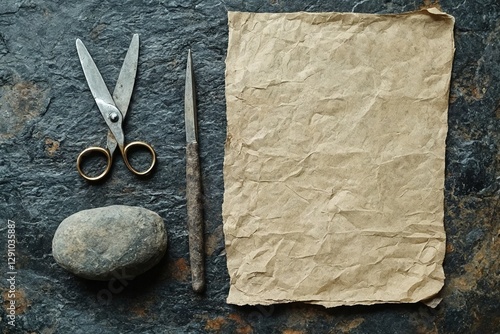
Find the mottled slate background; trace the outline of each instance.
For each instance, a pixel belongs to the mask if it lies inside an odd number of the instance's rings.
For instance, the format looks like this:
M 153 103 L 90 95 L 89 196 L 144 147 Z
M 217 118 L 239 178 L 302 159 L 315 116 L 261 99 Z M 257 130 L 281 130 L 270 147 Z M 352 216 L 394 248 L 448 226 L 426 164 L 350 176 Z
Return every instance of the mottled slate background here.
M 0 0 L 0 244 L 1 250 L 0 265 L 2 300 L 0 328 L 3 333 L 297 333 L 500 333 L 499 207 L 500 83 L 500 4 L 498 0 L 337 0 L 232 0 L 142 1 L 90 0 L 84 1 Z M 348 11 L 374 13 L 397 13 L 416 10 L 433 5 L 456 17 L 456 52 L 451 90 L 445 195 L 445 222 L 448 239 L 445 263 L 446 284 L 442 292 L 443 301 L 435 310 L 419 304 L 337 308 L 333 309 L 297 304 L 262 307 L 234 307 L 225 303 L 229 282 L 225 261 L 221 211 L 223 188 L 222 166 L 225 135 L 224 65 L 227 42 L 227 10 L 267 12 L 313 11 Z M 139 205 L 155 211 L 164 218 L 169 235 L 169 250 L 160 265 L 133 281 L 91 282 L 73 276 L 56 265 L 51 254 L 51 241 L 58 224 L 66 217 L 79 210 L 113 204 Z M 76 54 L 75 39 L 80 37 L 89 49 L 109 86 L 113 87 L 133 33 L 140 33 L 141 45 L 138 78 L 125 128 L 128 140 L 142 139 L 153 144 L 158 154 L 158 167 L 152 177 L 139 180 L 128 172 L 120 158 L 116 160 L 112 176 L 103 184 L 91 185 L 78 176 L 75 167 L 76 154 L 89 145 L 104 145 L 107 130 L 89 92 Z M 191 292 L 187 244 L 184 170 L 185 166 L 183 104 L 185 58 L 188 48 L 192 48 L 198 92 L 200 143 L 205 195 L 207 288 L 206 295 L 198 296 Z M 17 315 L 15 327 L 7 326 L 7 219 L 16 221 L 17 259 Z

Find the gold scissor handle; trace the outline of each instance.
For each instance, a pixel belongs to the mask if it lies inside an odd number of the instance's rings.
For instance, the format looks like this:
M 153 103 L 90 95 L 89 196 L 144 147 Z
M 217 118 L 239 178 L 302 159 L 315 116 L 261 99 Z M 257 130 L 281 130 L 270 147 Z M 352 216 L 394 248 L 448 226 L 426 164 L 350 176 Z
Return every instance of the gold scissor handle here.
M 125 146 L 122 153 L 123 159 L 127 167 L 130 171 L 136 175 L 141 176 L 143 176 L 151 172 L 154 167 L 156 163 L 156 154 L 152 146 L 144 142 L 140 141 L 134 141 Z M 132 167 L 132 166 L 129 162 L 128 157 L 128 153 L 131 148 L 146 148 L 151 154 L 152 158 L 150 166 L 145 170 L 143 171 L 139 171 Z
M 77 160 L 77 169 L 79 174 L 85 179 L 89 181 L 96 181 L 101 179 L 105 177 L 109 172 L 111 168 L 112 162 L 111 154 L 108 150 L 101 147 L 88 147 L 79 154 Z M 105 170 L 100 174 L 98 176 L 92 177 L 88 175 L 82 170 L 81 165 L 83 161 L 85 156 L 91 155 L 93 154 L 101 154 L 105 156 L 107 160 Z

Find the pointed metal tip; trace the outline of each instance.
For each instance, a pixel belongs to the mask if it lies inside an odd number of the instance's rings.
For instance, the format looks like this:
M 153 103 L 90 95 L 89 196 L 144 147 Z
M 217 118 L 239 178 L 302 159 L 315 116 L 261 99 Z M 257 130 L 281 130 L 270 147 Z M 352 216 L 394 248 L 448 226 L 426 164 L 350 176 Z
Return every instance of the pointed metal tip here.
M 84 44 L 80 39 L 76 39 L 76 48 L 78 52 L 79 56 L 81 53 L 81 52 L 85 52 L 89 53 L 88 52 Z
M 196 110 L 195 93 L 194 80 L 194 76 L 192 64 L 191 49 L 188 49 L 188 54 L 186 68 L 185 95 L 185 111 L 186 133 L 186 138 L 187 142 L 196 142 L 197 133 Z
M 192 58 L 192 54 L 191 49 L 188 49 L 187 61 L 186 68 L 186 80 L 190 81 L 191 82 L 193 81 L 193 77 Z
M 130 43 L 129 50 L 132 48 L 138 49 L 139 47 L 139 35 L 137 34 L 133 34 L 133 35 L 132 39 Z

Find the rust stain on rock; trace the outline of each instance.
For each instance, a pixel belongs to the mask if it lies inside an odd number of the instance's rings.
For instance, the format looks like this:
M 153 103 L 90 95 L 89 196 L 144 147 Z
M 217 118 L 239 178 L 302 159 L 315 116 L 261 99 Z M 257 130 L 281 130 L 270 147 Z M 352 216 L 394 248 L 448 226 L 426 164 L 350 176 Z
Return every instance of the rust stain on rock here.
M 15 312 L 16 316 L 24 313 L 29 306 L 30 306 L 30 302 L 26 298 L 25 292 L 21 289 L 17 289 L 14 291 L 7 289 L 3 289 L 2 294 L 3 302 L 4 300 L 3 306 L 6 314 L 9 314 L 9 308 L 12 302 L 14 303 L 15 307 Z
M 0 141 L 8 139 L 13 137 L 25 127 L 28 122 L 43 113 L 48 104 L 47 92 L 34 83 L 23 81 L 10 85 L 5 85 L 0 88 Z
M 486 93 L 486 89 L 485 88 L 473 87 L 472 86 L 471 93 L 472 91 L 472 96 L 477 100 L 484 98 L 484 94 Z
M 365 320 L 362 318 L 355 318 L 355 319 L 348 321 L 343 321 L 338 324 L 336 328 L 342 332 L 340 333 L 348 333 L 352 330 L 360 326 Z
M 239 314 L 234 313 L 230 314 L 229 314 L 228 318 L 232 320 L 236 323 L 237 326 L 236 331 L 237 334 L 248 334 L 253 333 L 253 329 L 252 328 L 247 322 L 243 320 Z
M 227 318 L 221 317 L 216 317 L 211 319 L 207 319 L 204 329 L 208 332 L 217 333 L 223 333 L 227 332 L 239 334 L 250 334 L 254 332 L 251 326 L 238 314 L 232 313 L 227 316 Z
M 467 103 L 472 103 L 483 99 L 487 91 L 487 87 L 490 87 L 491 83 L 491 76 L 485 75 L 481 76 L 476 74 L 472 69 L 467 69 L 461 76 L 456 78 L 452 83 L 453 88 L 452 91 L 453 92 L 450 96 L 450 103 L 454 103 L 458 97 L 463 97 Z M 478 63 L 477 66 L 481 66 Z
M 46 138 L 45 141 L 45 150 L 47 155 L 51 157 L 53 157 L 59 149 L 60 145 L 61 144 L 57 141 L 50 138 Z
M 132 305 L 132 307 L 130 309 L 131 314 L 135 317 L 140 318 L 146 318 L 151 316 L 150 313 L 149 307 L 152 302 L 150 301 L 149 301 L 145 304 L 138 304 Z
M 466 291 L 475 288 L 477 284 L 478 280 L 482 278 L 490 263 L 489 259 L 486 257 L 494 254 L 491 253 L 483 246 L 476 254 L 471 262 L 465 265 L 464 268 L 466 272 L 464 275 L 457 280 L 457 288 Z M 489 253 L 488 255 L 485 253 Z
M 301 330 L 287 329 L 286 329 L 281 333 L 284 334 L 305 334 L 305 332 Z
M 106 29 L 107 26 L 108 25 L 100 23 L 102 24 L 99 24 L 92 29 L 90 33 L 90 37 L 95 40 L 96 39 L 100 36 L 102 32 Z
M 205 330 L 214 332 L 215 331 L 220 331 L 223 327 L 223 326 L 227 324 L 227 321 L 222 317 L 217 317 L 213 319 L 208 319 L 205 326 Z
M 170 265 L 171 271 L 171 277 L 175 280 L 183 282 L 187 281 L 190 275 L 190 267 L 187 261 L 183 258 L 179 258 L 179 259 L 174 260 L 171 266 Z
M 420 7 L 421 9 L 436 8 L 440 10 L 442 10 L 441 6 L 439 2 L 439 0 L 424 0 L 423 6 L 422 4 Z
M 148 317 L 148 312 L 149 314 L 147 307 L 144 305 L 134 305 L 130 308 L 130 312 L 136 317 L 143 318 Z
M 500 272 L 500 242 L 498 236 L 489 236 L 481 247 L 474 256 L 471 261 L 464 266 L 465 273 L 458 277 L 453 278 L 450 283 L 451 286 L 463 292 L 471 291 L 476 289 L 479 280 L 483 278 L 487 273 L 492 274 Z
M 137 317 L 144 318 L 148 316 L 148 313 L 146 309 L 142 307 L 134 306 L 136 307 L 131 308 L 131 312 Z

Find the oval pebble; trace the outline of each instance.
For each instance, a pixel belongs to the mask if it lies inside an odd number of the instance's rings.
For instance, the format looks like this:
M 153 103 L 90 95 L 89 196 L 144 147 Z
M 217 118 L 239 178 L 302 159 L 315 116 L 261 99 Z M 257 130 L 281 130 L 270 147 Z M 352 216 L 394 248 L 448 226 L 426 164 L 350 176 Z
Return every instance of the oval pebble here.
M 144 208 L 120 205 L 110 206 L 80 211 L 64 219 L 56 230 L 52 243 L 52 249 L 53 257 L 60 266 L 80 277 L 93 280 L 130 279 L 150 269 L 162 259 L 167 247 L 167 235 L 162 218 L 154 212 Z

